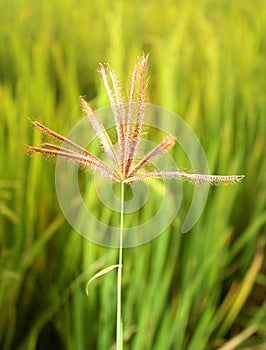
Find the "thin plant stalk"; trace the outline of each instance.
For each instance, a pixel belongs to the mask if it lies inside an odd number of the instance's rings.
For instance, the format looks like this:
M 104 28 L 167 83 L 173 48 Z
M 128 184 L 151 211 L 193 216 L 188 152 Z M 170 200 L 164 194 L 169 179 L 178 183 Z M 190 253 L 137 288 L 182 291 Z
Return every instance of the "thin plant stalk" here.
M 119 244 L 119 259 L 118 264 L 117 285 L 117 320 L 116 349 L 118 350 L 122 350 L 123 348 L 123 329 L 121 313 L 121 295 L 122 273 L 123 251 L 123 238 L 124 216 L 124 182 L 121 182 L 121 191 L 120 198 L 121 202 L 120 213 L 120 223 Z

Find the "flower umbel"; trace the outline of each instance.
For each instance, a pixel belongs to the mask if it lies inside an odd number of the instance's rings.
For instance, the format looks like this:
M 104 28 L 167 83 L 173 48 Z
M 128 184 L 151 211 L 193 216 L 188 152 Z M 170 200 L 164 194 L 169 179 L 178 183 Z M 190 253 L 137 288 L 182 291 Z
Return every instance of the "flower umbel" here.
M 156 147 L 139 161 L 136 156 L 142 135 L 145 101 L 145 87 L 146 83 L 145 76 L 147 65 L 148 56 L 143 56 L 140 61 L 134 68 L 132 75 L 130 94 L 128 104 L 124 103 L 119 83 L 115 73 L 107 66 L 101 64 L 99 68 L 99 72 L 106 90 L 113 112 L 117 138 L 118 147 L 115 148 L 113 143 L 106 129 L 96 113 L 82 97 L 80 97 L 80 102 L 82 109 L 88 118 L 99 139 L 106 154 L 111 163 L 110 167 L 91 153 L 70 140 L 49 129 L 36 121 L 32 121 L 33 125 L 43 133 L 49 135 L 49 137 L 64 144 L 64 148 L 55 144 L 46 142 L 41 144 L 41 147 L 28 146 L 28 151 L 37 152 L 51 156 L 57 156 L 81 164 L 91 170 L 100 172 L 113 182 L 126 183 L 131 183 L 152 177 L 155 178 L 174 178 L 191 182 L 195 184 L 208 183 L 212 185 L 227 184 L 239 182 L 243 179 L 244 175 L 211 175 L 188 173 L 181 171 L 148 171 L 147 167 L 153 159 L 168 151 L 175 143 L 175 138 L 169 135 L 160 142 Z

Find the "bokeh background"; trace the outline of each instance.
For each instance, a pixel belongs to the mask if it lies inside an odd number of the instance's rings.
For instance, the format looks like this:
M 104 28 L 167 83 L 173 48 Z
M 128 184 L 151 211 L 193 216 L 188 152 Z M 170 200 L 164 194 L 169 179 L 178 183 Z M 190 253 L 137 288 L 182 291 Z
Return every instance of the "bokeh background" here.
M 98 246 L 83 239 L 66 222 L 57 203 L 54 182 L 54 164 L 38 155 L 28 156 L 23 144 L 38 144 L 40 137 L 29 124 L 30 117 L 65 135 L 82 116 L 78 101 L 80 95 L 85 96 L 95 108 L 105 107 L 108 103 L 97 73 L 98 62 L 109 62 L 123 83 L 127 84 L 131 69 L 142 52 L 149 53 L 149 101 L 167 108 L 181 116 L 196 132 L 206 152 L 211 174 L 246 174 L 244 181 L 240 185 L 215 188 L 211 190 L 205 210 L 196 226 L 187 235 L 180 234 L 181 225 L 191 199 L 192 185 L 185 185 L 182 207 L 176 220 L 160 237 L 145 245 L 125 250 L 123 284 L 123 311 L 125 339 L 125 349 L 144 350 L 266 349 L 266 320 L 265 233 L 266 211 L 265 207 L 266 63 L 266 2 L 262 0 L 217 1 L 169 0 L 139 1 L 75 0 L 0 0 L 0 311 L 0 348 L 4 350 L 15 349 L 111 349 L 115 342 L 116 272 L 111 272 L 91 285 L 89 297 L 85 295 L 86 281 L 96 272 L 108 265 L 117 263 L 117 250 Z M 176 162 L 182 166 L 182 157 L 176 153 Z

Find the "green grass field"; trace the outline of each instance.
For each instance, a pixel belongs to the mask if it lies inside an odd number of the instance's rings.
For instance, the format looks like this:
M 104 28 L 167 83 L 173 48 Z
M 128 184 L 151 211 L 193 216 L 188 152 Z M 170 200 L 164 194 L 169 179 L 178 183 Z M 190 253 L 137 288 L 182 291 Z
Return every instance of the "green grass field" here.
M 55 164 L 38 155 L 26 155 L 24 144 L 38 144 L 40 137 L 29 124 L 29 118 L 36 119 L 64 136 L 83 115 L 79 107 L 78 96 L 85 96 L 95 108 L 105 107 L 108 102 L 96 71 L 99 62 L 108 62 L 126 85 L 132 68 L 142 52 L 149 53 L 149 101 L 169 109 L 182 117 L 194 130 L 205 149 L 211 174 L 246 174 L 245 179 L 238 185 L 212 188 L 205 209 L 199 221 L 188 234 L 181 234 L 181 226 L 191 200 L 192 186 L 184 183 L 182 204 L 177 218 L 162 235 L 147 244 L 124 250 L 123 289 L 124 348 L 129 350 L 213 350 L 246 349 L 262 350 L 266 348 L 266 267 L 265 263 L 266 183 L 266 156 L 265 147 L 266 125 L 266 2 L 262 0 L 219 1 L 167 0 L 144 1 L 40 0 L 0 0 L 0 311 L 0 348 L 4 350 L 60 349 L 79 350 L 88 349 L 109 350 L 115 343 L 116 307 L 116 272 L 111 272 L 91 284 L 89 297 L 85 293 L 86 282 L 97 272 L 108 265 L 117 263 L 118 254 L 116 249 L 102 247 L 85 240 L 72 229 L 66 221 L 57 202 L 54 181 Z M 176 155 L 176 163 L 187 168 L 186 160 L 182 153 Z M 144 221 L 149 214 L 149 208 L 143 208 L 140 216 Z

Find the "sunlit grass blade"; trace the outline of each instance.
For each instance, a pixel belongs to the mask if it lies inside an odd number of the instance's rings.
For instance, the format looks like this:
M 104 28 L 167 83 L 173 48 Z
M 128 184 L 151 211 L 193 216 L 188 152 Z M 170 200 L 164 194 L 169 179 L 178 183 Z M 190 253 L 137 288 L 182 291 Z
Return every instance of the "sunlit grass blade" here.
M 221 335 L 225 334 L 232 325 L 239 313 L 241 309 L 246 302 L 251 290 L 254 286 L 255 280 L 262 266 L 264 258 L 265 246 L 265 241 L 262 237 L 257 244 L 257 251 L 252 262 L 243 279 L 243 280 L 239 286 L 238 290 L 236 294 L 233 302 L 221 326 L 219 331 Z
M 116 265 L 112 265 L 107 267 L 103 269 L 97 273 L 91 278 L 89 280 L 86 285 L 86 293 L 88 296 L 89 292 L 89 286 L 93 281 L 102 276 L 106 274 L 114 269 L 119 267 L 119 264 L 114 264 Z
M 216 350 L 233 350 L 238 348 L 246 339 L 250 338 L 253 334 L 257 332 L 258 328 L 254 326 L 250 326 L 250 327 L 246 329 L 240 333 L 235 336 L 220 347 Z M 263 350 L 265 345 L 264 343 L 262 348 L 261 346 L 256 347 L 257 350 Z

